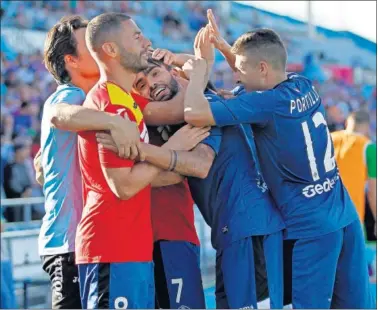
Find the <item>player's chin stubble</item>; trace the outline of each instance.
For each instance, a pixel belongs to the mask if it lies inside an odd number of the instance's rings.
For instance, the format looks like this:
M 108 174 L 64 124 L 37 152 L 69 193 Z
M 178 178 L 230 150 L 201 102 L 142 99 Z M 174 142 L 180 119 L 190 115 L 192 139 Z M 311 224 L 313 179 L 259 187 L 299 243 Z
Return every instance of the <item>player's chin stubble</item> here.
M 144 59 L 142 55 L 138 55 L 124 51 L 121 52 L 120 62 L 121 66 L 126 70 L 131 71 L 134 73 L 138 73 L 148 68 L 148 64 L 146 59 L 144 62 Z

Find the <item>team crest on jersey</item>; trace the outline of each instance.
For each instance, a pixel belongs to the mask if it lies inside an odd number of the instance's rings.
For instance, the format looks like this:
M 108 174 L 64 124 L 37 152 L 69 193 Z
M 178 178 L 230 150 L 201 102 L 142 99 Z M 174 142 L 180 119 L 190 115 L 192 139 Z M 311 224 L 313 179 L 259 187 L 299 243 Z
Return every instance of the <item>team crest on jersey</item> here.
M 111 103 L 124 108 L 117 109 L 117 114 L 125 118 L 136 122 L 140 131 L 140 136 L 142 141 L 149 144 L 149 138 L 148 131 L 143 119 L 143 115 L 138 105 L 133 98 L 133 97 L 116 85 L 111 83 L 107 83 L 107 88 Z M 130 119 L 128 114 L 132 115 L 134 119 Z
M 108 93 L 110 98 L 110 102 L 113 104 L 124 107 L 132 113 L 138 126 L 140 125 L 143 120 L 143 115 L 139 107 L 132 97 L 132 96 L 127 93 L 119 87 L 116 85 L 108 82 L 107 87 Z
M 256 179 L 257 186 L 264 194 L 268 189 L 267 184 L 266 184 L 261 175 L 260 173 Z

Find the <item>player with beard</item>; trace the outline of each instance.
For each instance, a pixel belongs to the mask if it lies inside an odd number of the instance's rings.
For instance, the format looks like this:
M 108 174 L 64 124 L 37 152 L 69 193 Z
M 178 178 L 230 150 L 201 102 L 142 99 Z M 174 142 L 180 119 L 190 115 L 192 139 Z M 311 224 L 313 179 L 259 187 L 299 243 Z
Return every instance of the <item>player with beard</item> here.
M 191 269 L 192 274 L 197 270 L 192 268 L 193 264 L 177 266 L 182 256 L 180 251 L 170 251 L 171 240 L 176 240 L 182 236 L 182 231 L 179 227 L 190 227 L 195 234 L 194 220 L 192 222 L 193 204 L 190 192 L 186 186 L 186 182 L 170 186 L 158 187 L 152 187 L 152 219 L 155 241 L 154 261 L 155 265 L 155 282 L 157 297 L 159 301 L 159 306 L 164 308 L 175 303 L 174 299 L 168 298 L 171 291 L 169 285 L 175 277 L 170 274 L 180 274 Z M 186 78 L 183 78 L 179 68 L 167 64 L 166 59 L 178 66 L 182 65 L 191 55 L 173 54 L 168 51 L 157 49 L 152 56 L 163 60 L 161 61 L 149 58 L 149 67 L 137 75 L 133 88 L 134 92 L 148 99 L 144 105 L 143 111 L 146 122 L 157 124 L 161 122 L 166 124 L 183 122 L 183 95 L 189 82 Z M 256 286 L 258 307 L 269 306 L 267 279 L 263 249 L 263 243 L 257 237 L 254 243 L 254 252 L 256 275 Z M 148 126 L 151 143 L 159 145 L 165 142 L 182 124 L 174 125 Z M 205 92 L 217 91 L 209 82 Z M 185 247 L 187 242 L 175 243 L 176 247 L 180 246 Z M 193 274 L 189 278 L 182 281 L 185 283 L 193 279 Z M 184 285 L 183 294 L 190 290 Z M 191 304 L 186 305 L 192 308 Z M 187 256 L 187 260 L 192 256 Z M 187 241 L 190 239 L 182 239 Z
M 38 243 L 44 269 L 50 278 L 52 290 L 52 309 L 72 309 L 81 308 L 77 269 L 74 256 L 76 228 L 80 220 L 83 206 L 81 189 L 82 185 L 77 152 L 77 131 L 84 130 L 108 130 L 120 148 L 120 152 L 129 154 L 135 149 L 138 153 L 139 139 L 139 132 L 136 127 L 135 123 L 128 121 L 118 115 L 111 115 L 81 106 L 87 93 L 97 81 L 99 77 L 98 67 L 88 51 L 85 41 L 85 32 L 88 22 L 79 16 L 63 17 L 47 34 L 44 52 L 44 62 L 48 70 L 59 84 L 56 90 L 46 101 L 43 108 L 41 128 L 41 149 L 35 161 L 37 174 L 44 191 L 46 213 L 43 218 Z
M 266 284 L 266 278 L 269 278 L 268 284 L 271 300 L 271 308 L 282 308 L 282 230 L 284 226 L 282 220 L 271 199 L 264 182 L 259 172 L 254 149 L 248 137 L 251 132 L 240 126 L 232 126 L 224 130 L 213 128 L 211 136 L 190 152 L 178 152 L 177 157 L 177 164 L 174 170 L 184 175 L 192 176 L 190 169 L 196 168 L 201 171 L 203 180 L 196 178 L 190 178 L 191 190 L 197 204 L 206 221 L 212 229 L 212 245 L 217 251 L 217 260 L 216 264 L 217 278 L 216 298 L 218 308 L 226 308 L 257 307 L 257 299 L 262 297 L 259 290 Z M 189 82 L 178 77 L 177 71 L 171 74 L 163 66 L 153 66 L 138 75 L 134 88 L 137 92 L 152 99 L 168 99 L 173 96 L 177 88 L 172 79 L 172 74 L 179 83 L 180 87 L 185 88 Z M 163 113 L 158 116 L 158 109 L 150 108 L 159 105 L 155 102 L 148 103 L 144 111 L 145 117 L 164 119 Z M 117 152 L 117 147 L 108 140 L 109 136 L 102 134 L 98 134 L 98 141 L 107 148 Z M 218 96 L 213 92 L 207 90 L 205 96 L 217 100 Z M 181 118 L 176 119 L 176 123 L 183 121 L 183 110 L 181 106 Z M 162 165 L 152 159 L 146 158 L 147 162 Z M 159 102 L 161 106 L 165 105 L 168 110 L 168 102 Z M 234 268 L 235 259 L 237 259 L 239 268 Z M 174 110 L 174 106 L 170 105 L 170 109 Z M 278 251 L 269 251 L 273 248 Z
M 155 280 L 157 308 L 173 309 L 185 306 L 191 308 L 205 308 L 204 294 L 201 276 L 200 263 L 200 243 L 196 231 L 194 221 L 194 204 L 186 180 L 176 184 L 167 186 L 165 181 L 152 183 L 151 202 L 152 223 L 154 238 L 154 246 Z M 167 106 L 177 106 L 177 94 L 182 87 L 171 74 L 175 74 L 178 79 L 183 79 L 177 76 L 177 71 L 171 70 L 171 66 L 150 58 L 148 68 L 137 74 L 133 87 L 133 91 L 147 99 L 142 99 L 138 101 L 147 123 L 157 124 L 156 114 L 165 124 L 169 124 L 170 118 L 175 117 L 171 109 L 167 109 Z M 148 126 L 150 143 L 160 146 L 164 144 L 172 134 L 185 124 L 167 126 Z M 166 51 L 156 49 L 153 56 L 167 59 L 171 54 Z M 175 123 L 184 120 L 175 118 Z M 181 114 L 183 108 L 181 103 Z
M 121 158 L 115 154 L 97 145 L 95 132 L 84 132 L 79 134 L 79 158 L 83 181 L 84 211 L 77 230 L 76 241 L 76 261 L 79 266 L 80 288 L 83 308 L 154 308 L 154 287 L 152 253 L 152 233 L 150 207 L 150 184 L 160 173 L 165 174 L 162 170 L 150 164 Z M 147 52 L 151 42 L 144 37 L 137 25 L 126 15 L 118 13 L 108 13 L 97 16 L 89 22 L 86 32 L 86 43 L 100 70 L 100 79 L 87 95 L 83 106 L 112 114 L 117 114 L 136 123 L 139 129 L 144 154 L 150 159 L 161 160 L 155 153 L 160 148 L 148 146 L 149 137 L 139 106 L 131 96 L 130 92 L 136 74 L 147 67 Z M 194 128 L 187 126 L 175 135 L 160 151 L 165 156 L 162 160 L 166 166 L 171 166 L 165 163 L 173 158 L 174 150 L 189 150 L 207 136 L 208 129 Z M 168 177 L 175 183 L 182 180 L 177 174 L 167 172 Z

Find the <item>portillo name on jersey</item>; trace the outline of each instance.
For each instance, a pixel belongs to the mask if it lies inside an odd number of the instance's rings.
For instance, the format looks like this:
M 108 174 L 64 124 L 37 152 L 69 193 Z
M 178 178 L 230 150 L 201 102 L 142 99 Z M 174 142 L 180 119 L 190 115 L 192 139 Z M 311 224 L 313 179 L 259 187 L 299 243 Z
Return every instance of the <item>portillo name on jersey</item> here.
M 298 113 L 304 112 L 313 106 L 317 104 L 320 98 L 320 97 L 316 91 L 314 86 L 312 86 L 312 91 L 309 92 L 304 96 L 299 97 L 293 100 L 290 100 L 290 114 L 292 114 L 296 111 Z M 299 90 L 298 93 L 300 94 Z

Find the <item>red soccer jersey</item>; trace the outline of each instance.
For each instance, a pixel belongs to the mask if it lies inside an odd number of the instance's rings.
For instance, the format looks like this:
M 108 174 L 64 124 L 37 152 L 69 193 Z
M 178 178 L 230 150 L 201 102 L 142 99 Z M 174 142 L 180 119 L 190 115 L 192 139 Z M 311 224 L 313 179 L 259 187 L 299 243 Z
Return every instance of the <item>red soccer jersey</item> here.
M 78 227 L 76 237 L 76 263 L 81 264 L 85 263 L 134 262 L 152 261 L 153 241 L 151 219 L 151 186 L 146 187 L 129 200 L 121 200 L 113 194 L 103 174 L 102 167 L 109 168 L 133 167 L 134 161 L 120 158 L 114 153 L 99 146 L 96 141 L 95 132 L 88 131 L 79 133 L 78 143 L 80 164 L 83 180 L 83 188 L 84 208 L 81 220 Z M 98 110 L 121 115 L 134 121 L 138 124 L 142 142 L 148 142 L 148 135 L 141 110 L 130 95 L 118 86 L 110 82 L 98 83 L 89 93 L 84 103 L 86 107 Z
M 162 240 L 185 241 L 198 245 L 200 244 L 194 223 L 194 203 L 192 199 L 189 187 L 186 181 L 174 185 L 157 188 L 152 188 L 152 196 L 151 207 L 153 232 L 154 236 L 154 241 Z M 164 142 L 156 127 L 152 127 L 148 129 L 151 136 L 151 143 L 161 146 Z M 149 101 L 139 95 L 131 94 L 138 103 L 143 112 L 143 110 Z

